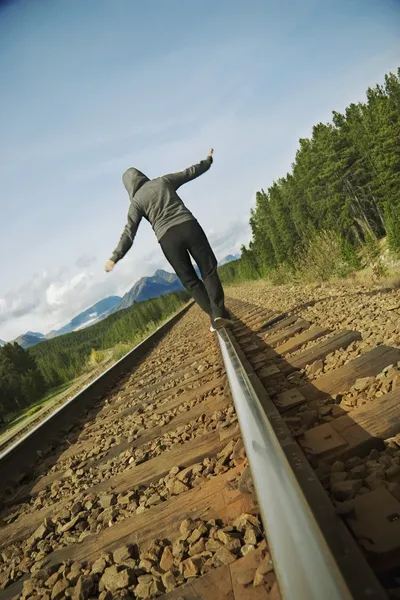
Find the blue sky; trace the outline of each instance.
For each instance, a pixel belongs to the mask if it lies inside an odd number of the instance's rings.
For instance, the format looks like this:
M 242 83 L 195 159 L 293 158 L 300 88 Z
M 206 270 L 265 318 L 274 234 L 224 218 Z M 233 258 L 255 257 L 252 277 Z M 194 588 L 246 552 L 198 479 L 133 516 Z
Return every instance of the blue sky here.
M 47 332 L 107 295 L 125 293 L 137 278 L 167 265 L 148 223 L 142 224 L 132 249 L 111 274 L 104 274 L 103 265 L 118 241 L 125 221 L 129 201 L 120 177 L 125 169 L 133 165 L 152 177 L 182 169 L 204 158 L 211 146 L 215 148 L 215 162 L 210 172 L 181 189 L 181 197 L 206 229 L 219 259 L 249 240 L 248 217 L 258 189 L 265 188 L 290 169 L 299 137 L 310 135 L 313 124 L 331 119 L 331 110 L 342 110 L 352 101 L 363 100 L 367 87 L 383 80 L 384 74 L 400 67 L 400 4 L 395 0 L 247 0 L 191 1 L 79 0 L 23 0 L 1 4 L 0 12 L 0 145 L 2 269 L 0 283 L 0 338 L 8 340 L 27 330 Z

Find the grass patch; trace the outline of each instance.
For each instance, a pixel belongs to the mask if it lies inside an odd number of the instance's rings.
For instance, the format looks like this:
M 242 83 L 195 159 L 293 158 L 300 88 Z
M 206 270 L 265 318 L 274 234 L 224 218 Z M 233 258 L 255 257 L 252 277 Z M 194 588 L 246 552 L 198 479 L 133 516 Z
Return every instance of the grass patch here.
M 13 419 L 7 423 L 0 429 L 0 433 L 5 433 L 9 430 L 15 427 L 26 419 L 34 414 L 56 397 L 60 395 L 72 386 L 73 382 L 67 382 L 48 392 L 45 397 L 31 406 L 27 409 L 15 415 Z

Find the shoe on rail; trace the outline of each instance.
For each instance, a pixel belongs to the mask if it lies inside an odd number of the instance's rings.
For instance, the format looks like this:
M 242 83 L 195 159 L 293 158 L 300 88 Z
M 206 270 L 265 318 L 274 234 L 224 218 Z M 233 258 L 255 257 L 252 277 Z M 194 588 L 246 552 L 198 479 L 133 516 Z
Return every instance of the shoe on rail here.
M 228 327 L 232 327 L 234 326 L 234 322 L 231 318 L 223 317 L 216 317 L 213 321 L 213 327 L 216 329 L 224 328 Z

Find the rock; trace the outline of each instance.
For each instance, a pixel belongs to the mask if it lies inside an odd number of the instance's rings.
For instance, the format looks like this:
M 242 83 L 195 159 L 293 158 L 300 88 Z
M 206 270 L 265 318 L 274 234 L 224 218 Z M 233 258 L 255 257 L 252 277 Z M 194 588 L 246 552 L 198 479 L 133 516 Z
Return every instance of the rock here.
M 309 369 L 309 373 L 312 375 L 314 375 L 319 371 L 323 369 L 324 364 L 322 360 L 317 360 L 311 365 Z
M 349 500 L 353 498 L 362 485 L 362 481 L 358 480 L 346 480 L 348 481 L 339 482 L 335 483 L 332 487 L 332 492 L 335 499 L 340 501 Z
M 181 481 L 177 479 L 176 479 L 173 484 L 171 491 L 174 495 L 178 495 L 185 492 L 189 489 L 187 485 L 186 485 Z
M 139 584 L 140 583 L 150 584 L 153 580 L 154 579 L 152 575 L 148 573 L 147 574 L 139 575 L 138 580 Z
M 100 581 L 103 586 L 108 590 L 112 592 L 128 587 L 133 581 L 132 575 L 131 571 L 127 569 L 119 570 L 117 566 L 113 565 L 105 570 L 103 575 Z
M 258 567 L 256 572 L 262 574 L 263 576 L 273 571 L 273 566 L 269 556 L 268 554 L 268 557 L 262 561 Z
M 342 471 L 340 472 L 332 472 L 330 476 L 330 481 L 331 485 L 340 482 L 347 480 L 348 476 L 348 475 L 346 472 Z
M 78 522 L 81 518 L 81 514 L 80 513 L 74 517 L 68 522 L 61 527 L 60 532 L 63 533 L 69 531 L 74 528 L 74 527 Z
M 76 515 L 77 514 L 83 510 L 82 504 L 79 502 L 77 502 L 73 504 L 70 511 L 72 515 Z
M 128 493 L 122 496 L 118 497 L 118 504 L 122 506 L 126 506 L 132 504 L 136 504 L 136 497 L 134 492 L 128 492 Z
M 174 557 L 174 559 L 178 559 L 180 560 L 186 549 L 187 545 L 185 541 L 181 539 L 178 539 L 174 541 L 172 548 L 172 553 Z
M 350 471 L 350 475 L 352 479 L 363 479 L 366 475 L 367 477 L 367 470 L 366 465 L 362 464 L 352 468 Z
M 366 389 L 371 381 L 374 379 L 369 377 L 363 377 L 365 378 L 360 378 L 356 380 L 353 386 L 354 389 L 358 391 L 362 391 Z
M 232 551 L 233 550 L 241 547 L 241 542 L 239 538 L 226 532 L 223 530 L 219 530 L 217 534 L 218 539 L 223 543 L 225 547 Z
M 177 585 L 177 583 L 175 577 L 171 571 L 168 571 L 162 575 L 162 582 L 166 590 L 166 592 L 168 592 L 174 589 Z
M 233 525 L 236 529 L 240 531 L 244 531 L 248 526 L 249 524 L 254 526 L 254 527 L 258 528 L 260 527 L 260 523 L 259 519 L 255 516 L 250 514 L 243 513 L 233 521 Z
M 340 472 L 344 472 L 345 470 L 345 464 L 341 461 L 336 461 L 332 464 L 331 471 L 333 473 Z
M 190 467 L 187 467 L 177 474 L 176 478 L 181 481 L 184 482 L 189 479 L 192 474 L 193 470 L 193 466 L 188 466 Z
M 104 495 L 100 496 L 99 501 L 100 506 L 105 509 L 110 507 L 116 504 L 117 503 L 117 499 L 115 495 L 116 494 L 107 494 L 109 495 Z
M 106 568 L 107 565 L 105 560 L 103 559 L 105 558 L 99 558 L 93 563 L 91 572 L 94 574 L 102 574 Z
M 170 546 L 166 546 L 163 551 L 163 553 L 161 557 L 160 564 L 161 569 L 166 572 L 170 571 L 174 563 L 174 558 Z
M 245 543 L 247 544 L 256 545 L 257 541 L 256 530 L 252 527 L 248 527 L 245 532 L 244 539 Z
M 237 578 L 236 580 L 239 585 L 241 585 L 245 586 L 250 584 L 253 582 L 255 573 L 255 569 L 254 568 L 252 569 L 242 570 L 238 573 Z
M 224 548 L 223 543 L 218 540 L 212 539 L 208 539 L 205 544 L 206 550 L 213 553 L 218 551 L 219 549 Z
M 255 546 L 250 544 L 245 544 L 245 545 L 241 547 L 241 555 L 244 556 L 251 552 L 255 549 Z
M 333 405 L 331 408 L 331 416 L 336 419 L 336 418 L 341 416 L 345 414 L 345 410 L 340 406 L 338 405 Z
M 34 541 L 39 541 L 44 539 L 50 531 L 46 525 L 44 524 L 43 524 L 39 526 L 39 528 L 33 533 L 32 537 Z
M 196 527 L 196 526 L 195 522 L 191 519 L 186 519 L 181 523 L 180 528 L 180 532 L 183 536 L 187 534 L 188 536 Z
M 23 596 L 28 597 L 32 596 L 34 594 L 35 586 L 31 579 L 29 579 L 25 581 L 23 585 Z
M 114 551 L 112 555 L 113 556 L 113 560 L 115 564 L 119 564 L 124 563 L 124 562 L 132 557 L 132 547 L 127 545 L 123 545 Z
M 140 598 L 147 599 L 159 595 L 163 590 L 161 584 L 157 580 L 153 579 L 149 582 L 141 582 L 136 586 L 135 591 L 135 597 Z
M 306 429 L 310 428 L 315 425 L 318 420 L 318 416 L 316 412 L 308 410 L 302 412 L 300 416 L 303 424 L 306 428 Z
M 79 578 L 71 596 L 72 600 L 87 600 L 90 596 L 94 588 L 95 581 L 93 575 L 86 576 L 82 576 Z
M 258 571 L 258 568 L 254 576 L 253 585 L 255 587 L 257 587 L 263 584 L 264 582 L 264 575 Z
M 68 573 L 66 578 L 67 578 L 70 583 L 70 585 L 76 585 L 77 582 L 80 576 L 82 575 L 81 570 L 82 569 L 70 569 L 72 570 Z
M 243 442 L 241 438 L 239 438 L 235 444 L 233 450 L 233 460 L 236 466 L 240 464 L 244 461 L 246 453 L 245 450 Z
M 139 567 L 142 569 L 149 571 L 154 567 L 155 563 L 155 561 L 149 558 L 145 557 L 144 557 L 140 560 Z
M 62 579 L 58 581 L 57 581 L 51 592 L 51 600 L 61 600 L 65 598 L 65 594 L 66 590 L 70 587 L 69 583 L 66 579 Z
M 208 531 L 206 526 L 202 523 L 195 529 L 193 531 L 189 537 L 187 538 L 189 543 L 192 544 L 196 543 L 202 536 L 206 535 Z
M 218 549 L 213 558 L 213 563 L 217 566 L 224 565 L 228 565 L 235 561 L 237 559 L 236 558 L 226 547 L 222 546 L 222 548 Z
M 202 557 L 196 557 L 194 556 L 183 561 L 179 566 L 179 570 L 186 580 L 187 579 L 192 577 L 196 577 L 200 570 L 203 564 L 203 560 Z
M 146 583 L 143 582 L 138 584 L 135 589 L 135 596 L 138 598 L 150 598 L 151 596 L 151 592 L 152 582 Z
M 390 457 L 388 455 L 384 454 L 379 459 L 379 465 L 385 469 L 390 467 L 392 466 L 392 462 Z
M 220 464 L 225 464 L 227 463 L 230 456 L 233 452 L 235 443 L 232 439 L 225 447 L 217 456 L 218 462 L 220 462 Z
M 400 480 L 400 465 L 393 465 L 386 470 L 386 476 L 388 480 L 392 482 Z
M 62 577 L 61 573 L 57 572 L 54 572 L 45 582 L 45 586 L 52 589 L 55 585 L 58 580 Z
M 374 448 L 375 449 L 372 449 L 368 456 L 369 460 L 378 460 L 380 456 L 380 453 L 378 449 Z
M 195 556 L 193 555 L 201 554 L 206 551 L 206 542 L 204 538 L 200 538 L 198 541 L 190 546 L 188 552 L 190 556 Z
M 147 499 L 146 504 L 148 506 L 152 506 L 157 504 L 160 502 L 161 498 L 159 494 L 153 494 Z
M 350 470 L 355 467 L 358 466 L 363 463 L 361 458 L 356 456 L 357 457 L 352 457 L 346 460 L 346 469 L 349 470 Z
M 332 407 L 333 406 L 330 405 L 320 408 L 319 413 L 320 417 L 325 417 L 331 415 Z
M 365 483 L 371 491 L 378 488 L 382 486 L 383 484 L 384 479 L 381 477 L 379 472 L 373 472 L 365 478 Z

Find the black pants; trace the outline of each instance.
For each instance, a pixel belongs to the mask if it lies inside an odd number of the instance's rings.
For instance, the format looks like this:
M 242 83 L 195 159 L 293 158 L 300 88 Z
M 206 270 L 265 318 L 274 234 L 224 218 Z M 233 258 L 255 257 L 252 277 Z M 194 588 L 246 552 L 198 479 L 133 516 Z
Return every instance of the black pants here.
M 191 220 L 172 227 L 160 238 L 160 244 L 164 254 L 184 286 L 203 310 L 212 318 L 229 316 L 224 303 L 224 292 L 217 271 L 217 261 L 206 236 L 202 228 L 196 220 Z M 193 257 L 199 268 L 203 282 L 199 279 L 189 257 Z

